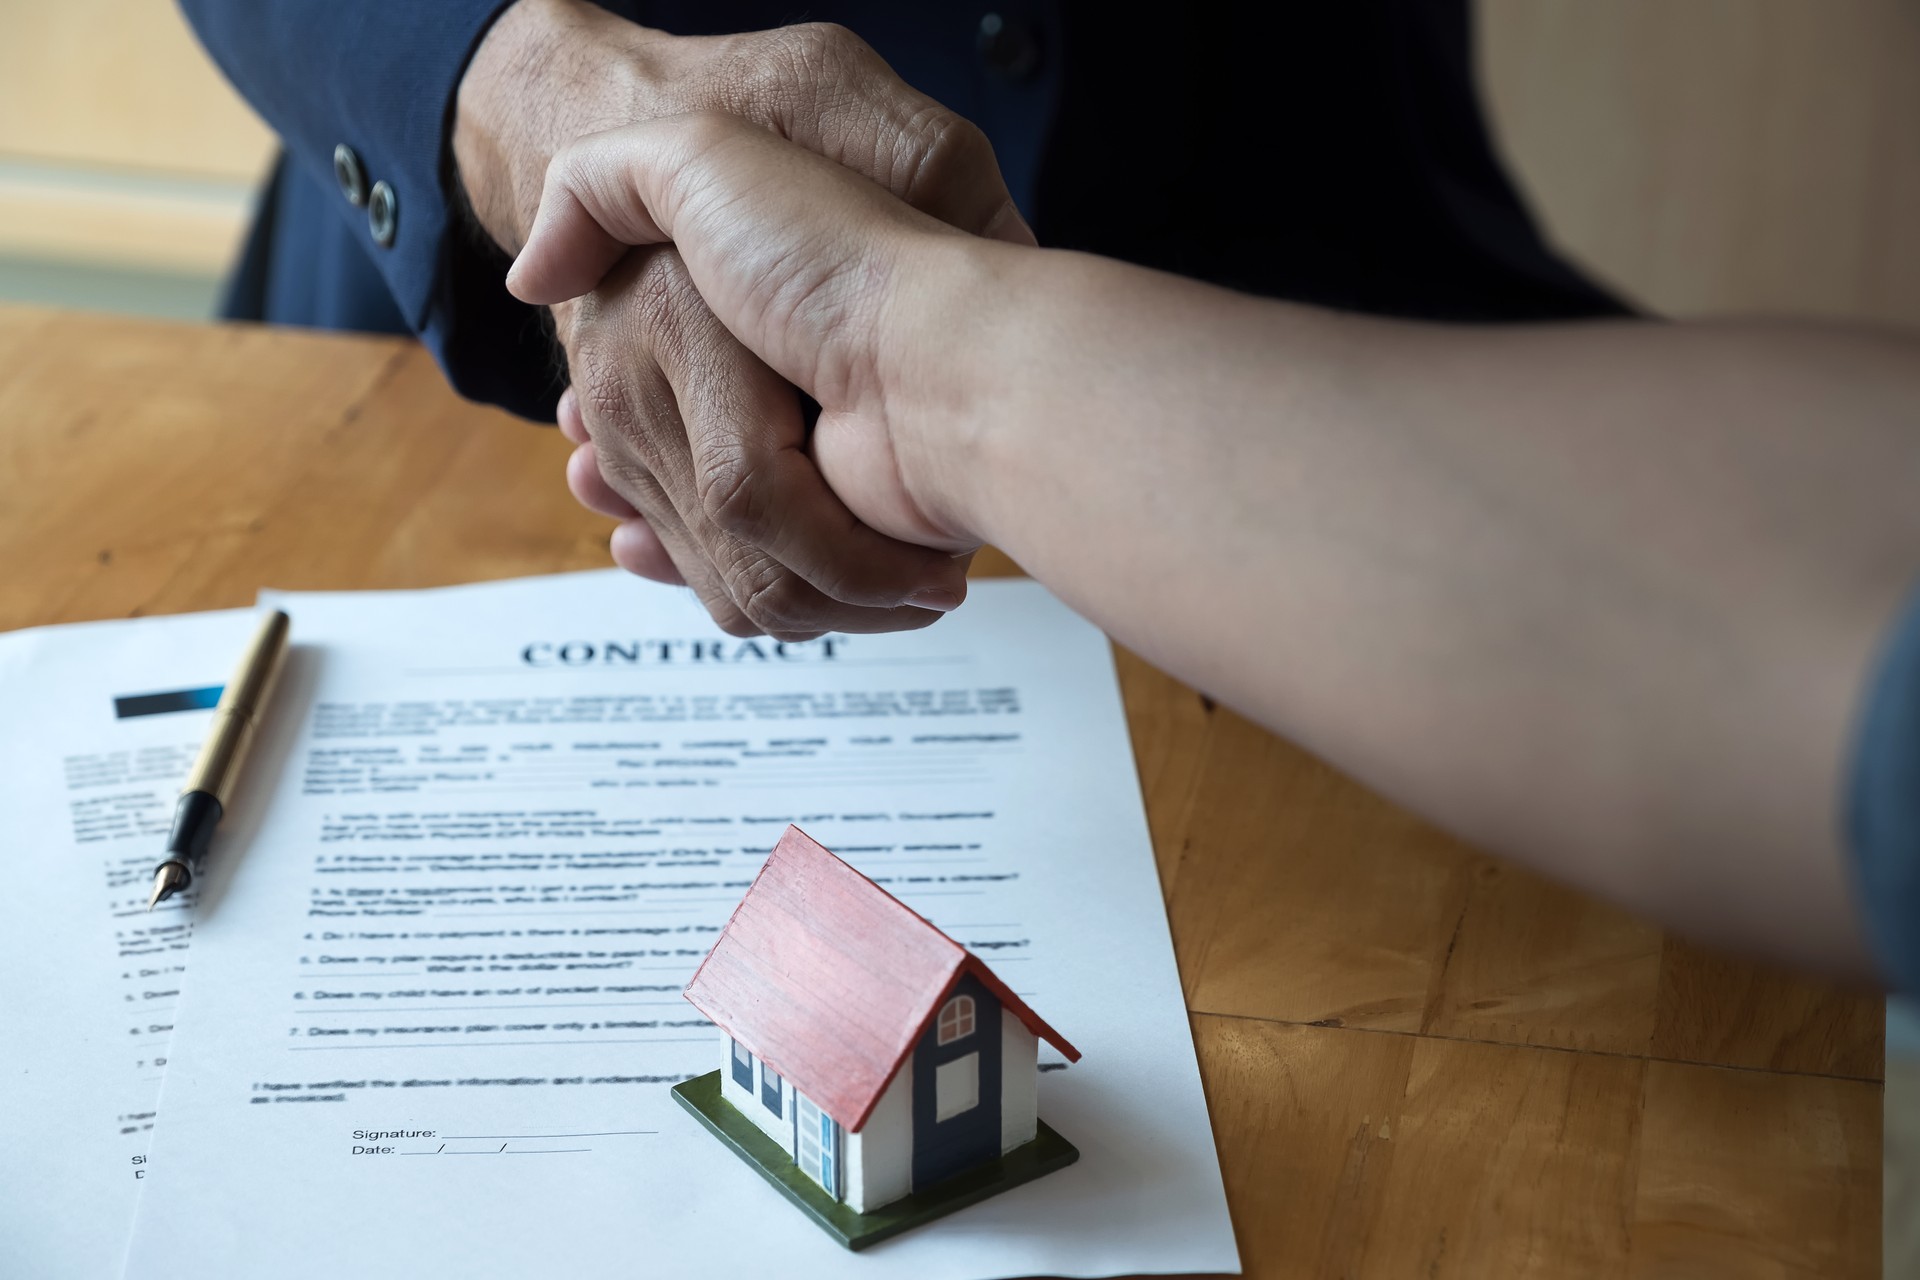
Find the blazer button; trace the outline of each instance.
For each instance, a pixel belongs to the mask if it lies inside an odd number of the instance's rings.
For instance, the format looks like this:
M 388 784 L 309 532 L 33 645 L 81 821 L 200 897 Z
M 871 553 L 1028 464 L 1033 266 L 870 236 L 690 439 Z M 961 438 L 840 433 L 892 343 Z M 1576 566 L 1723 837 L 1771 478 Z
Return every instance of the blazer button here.
M 367 204 L 369 228 L 374 241 L 379 247 L 390 248 L 395 240 L 397 228 L 397 196 L 390 184 L 383 180 L 375 183 L 370 191 Z
M 333 155 L 334 174 L 341 193 L 350 204 L 356 207 L 363 205 L 368 195 L 365 171 L 359 158 L 352 148 L 343 143 L 335 147 Z
M 1041 64 L 1041 50 L 1038 30 L 1033 22 L 1019 17 L 1007 17 L 992 11 L 981 19 L 976 36 L 976 50 L 988 72 L 995 77 L 1014 82 L 1030 80 Z

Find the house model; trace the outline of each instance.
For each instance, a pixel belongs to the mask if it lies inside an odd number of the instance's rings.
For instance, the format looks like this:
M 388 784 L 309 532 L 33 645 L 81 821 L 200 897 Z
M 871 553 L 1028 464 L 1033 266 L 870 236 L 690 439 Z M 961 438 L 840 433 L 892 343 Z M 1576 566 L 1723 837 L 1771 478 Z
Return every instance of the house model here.
M 971 953 L 795 827 L 788 827 L 684 994 L 724 1034 L 721 1070 L 675 1087 L 676 1099 L 842 1243 L 856 1249 L 1067 1165 L 1078 1152 L 1037 1118 L 1038 1042 L 1044 1039 L 1072 1062 L 1080 1054 Z

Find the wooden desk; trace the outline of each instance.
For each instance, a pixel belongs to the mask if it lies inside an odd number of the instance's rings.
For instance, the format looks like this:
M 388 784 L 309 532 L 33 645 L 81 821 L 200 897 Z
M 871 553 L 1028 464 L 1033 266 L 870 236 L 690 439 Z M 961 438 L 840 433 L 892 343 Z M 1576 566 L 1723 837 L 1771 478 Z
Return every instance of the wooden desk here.
M 1123 652 L 1121 670 L 1141 776 L 1237 1233 L 1249 1276 L 1508 1277 L 1880 1276 L 1882 1004 L 1704 954 L 1612 910 L 1480 857 Z M 567 446 L 554 434 L 457 401 L 413 343 L 233 327 L 169 326 L 0 308 L 0 628 L 246 605 L 262 585 L 299 589 L 412 587 L 603 566 L 607 523 L 574 507 L 560 477 Z

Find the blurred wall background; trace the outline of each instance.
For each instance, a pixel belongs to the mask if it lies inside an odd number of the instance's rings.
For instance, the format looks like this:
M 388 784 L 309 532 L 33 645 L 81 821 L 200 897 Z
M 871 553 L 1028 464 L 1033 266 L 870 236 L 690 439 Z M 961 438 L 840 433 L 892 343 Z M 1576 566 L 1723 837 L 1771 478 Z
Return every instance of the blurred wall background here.
M 1510 162 L 1559 243 L 1585 265 L 1648 308 L 1670 315 L 1759 310 L 1920 323 L 1920 116 L 1920 0 L 1478 0 L 1483 89 Z M 272 156 L 272 138 L 211 67 L 169 0 L 0 0 L 0 297 L 182 316 L 205 315 L 244 226 L 254 185 Z
M 1480 0 L 1482 86 L 1509 160 L 1560 245 L 1590 269 L 1658 312 L 1679 315 L 1759 311 L 1920 323 L 1920 22 L 1920 3 L 1911 0 Z
M 0 0 L 0 300 L 44 303 L 189 318 L 211 315 L 218 283 L 237 249 L 259 181 L 274 151 L 273 138 L 219 76 L 169 0 Z

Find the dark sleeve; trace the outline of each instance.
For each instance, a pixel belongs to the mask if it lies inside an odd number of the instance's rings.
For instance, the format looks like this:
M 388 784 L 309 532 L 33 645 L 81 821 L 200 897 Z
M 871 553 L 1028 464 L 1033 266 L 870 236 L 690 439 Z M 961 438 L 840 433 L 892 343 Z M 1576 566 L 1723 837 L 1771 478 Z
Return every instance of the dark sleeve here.
M 1863 705 L 1848 796 L 1847 834 L 1854 865 L 1857 893 L 1868 939 L 1890 991 L 1920 994 L 1920 590 L 1915 591 L 1885 645 Z
M 434 354 L 456 391 L 529 417 L 550 419 L 560 383 L 554 350 L 539 313 L 513 300 L 503 289 L 505 260 L 461 214 L 450 159 L 451 112 L 460 79 L 479 40 L 510 0 L 181 0 L 182 8 L 214 60 L 284 141 L 287 161 L 332 193 L 334 148 L 344 143 L 359 156 L 369 185 L 384 180 L 396 192 L 397 226 L 391 248 L 376 245 L 364 210 L 339 197 L 336 210 L 384 280 L 403 318 Z

